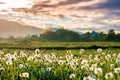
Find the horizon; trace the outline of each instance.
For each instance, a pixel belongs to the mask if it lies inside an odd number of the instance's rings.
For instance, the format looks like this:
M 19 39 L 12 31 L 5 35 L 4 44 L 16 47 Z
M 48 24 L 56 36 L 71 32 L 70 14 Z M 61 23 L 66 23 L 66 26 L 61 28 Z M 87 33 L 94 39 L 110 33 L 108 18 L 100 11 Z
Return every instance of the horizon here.
M 34 26 L 38 28 L 48 29 L 49 28 L 59 28 L 63 27 L 63 28 L 79 32 L 83 32 L 83 33 L 92 31 L 96 31 L 100 32 L 101 31 L 106 32 L 110 29 L 114 29 L 118 34 L 120 31 L 120 19 L 119 21 L 120 15 L 120 1 L 116 0 L 103 0 L 105 1 L 97 0 L 50 0 L 52 1 L 46 0 L 19 0 L 21 1 L 16 0 L 12 1 L 8 0 L 0 0 L 0 19 L 6 19 L 4 20 L 14 21 L 22 24 L 23 25 Z

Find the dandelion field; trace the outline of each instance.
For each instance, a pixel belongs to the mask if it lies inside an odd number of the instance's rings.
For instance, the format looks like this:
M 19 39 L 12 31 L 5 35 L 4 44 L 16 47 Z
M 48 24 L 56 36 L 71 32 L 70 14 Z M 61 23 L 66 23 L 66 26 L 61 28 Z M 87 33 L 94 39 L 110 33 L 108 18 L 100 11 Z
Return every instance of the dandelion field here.
M 41 50 L 37 49 L 33 51 L 29 50 L 21 50 L 5 49 L 1 49 L 0 52 L 0 80 L 120 80 L 120 50 L 118 49 L 110 49 L 102 50 L 100 47 L 99 49 L 93 50 L 92 49 L 88 50 L 83 49 L 77 50 Z

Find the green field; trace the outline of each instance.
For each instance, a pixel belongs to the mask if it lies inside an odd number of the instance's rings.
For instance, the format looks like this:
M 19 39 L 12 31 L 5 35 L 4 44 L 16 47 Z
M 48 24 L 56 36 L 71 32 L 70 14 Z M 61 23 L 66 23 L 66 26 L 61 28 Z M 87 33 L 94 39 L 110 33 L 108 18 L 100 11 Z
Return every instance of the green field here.
M 100 49 L 83 50 L 85 49 L 73 50 L 38 50 L 40 49 L 32 50 L 21 50 L 5 49 L 1 49 L 0 54 L 0 80 L 120 80 L 120 50 L 118 49 L 107 49 L 103 50 L 99 48 Z
M 42 49 L 56 49 L 60 50 L 63 49 L 61 50 L 70 49 L 78 49 L 82 48 L 87 49 L 96 49 L 100 47 L 103 48 L 120 48 L 120 43 L 118 42 L 11 42 L 5 43 L 7 42 L 3 43 L 0 43 L 0 49 L 6 48 L 9 49 L 26 49 L 33 50 L 37 48 Z
M 120 80 L 120 54 L 119 43 L 109 42 L 86 42 L 88 43 L 82 42 L 78 42 L 80 43 L 74 42 L 69 43 L 65 42 L 59 42 L 61 43 L 55 42 L 43 42 L 21 43 L 14 43 L 10 42 L 12 43 L 0 43 L 0 49 L 1 47 L 0 54 L 0 80 Z M 99 48 L 97 47 L 102 47 L 105 49 Z M 116 47 L 117 45 L 117 49 Z

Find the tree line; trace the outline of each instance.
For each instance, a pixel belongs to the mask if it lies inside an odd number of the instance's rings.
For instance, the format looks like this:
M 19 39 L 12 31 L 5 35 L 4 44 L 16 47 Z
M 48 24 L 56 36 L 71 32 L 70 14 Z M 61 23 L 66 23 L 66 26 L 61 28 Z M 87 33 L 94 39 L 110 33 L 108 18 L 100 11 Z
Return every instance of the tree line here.
M 102 32 L 95 32 L 97 31 L 88 32 L 81 34 L 78 33 L 70 30 L 64 29 L 59 29 L 55 31 L 46 30 L 43 34 L 37 35 L 33 35 L 31 36 L 29 35 L 23 38 L 24 37 L 15 38 L 12 36 L 11 36 L 6 40 L 11 41 L 20 41 L 24 42 L 39 41 L 49 41 L 64 42 L 113 42 L 117 41 L 115 42 L 120 42 L 120 33 L 115 33 L 115 30 L 114 29 L 110 29 L 106 34 Z

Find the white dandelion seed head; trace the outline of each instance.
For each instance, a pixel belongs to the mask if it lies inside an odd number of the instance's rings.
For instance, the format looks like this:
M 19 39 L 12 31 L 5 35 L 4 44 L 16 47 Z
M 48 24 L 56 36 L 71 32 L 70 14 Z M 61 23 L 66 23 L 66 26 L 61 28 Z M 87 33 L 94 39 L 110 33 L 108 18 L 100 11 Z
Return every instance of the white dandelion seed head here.
M 116 59 L 116 63 L 119 64 L 120 64 L 120 60 Z
M 35 51 L 36 54 L 40 52 L 39 48 L 38 50 L 37 48 Z
M 97 75 L 102 75 L 102 68 L 95 68 L 94 73 Z
M 85 52 L 85 50 L 84 49 L 80 49 L 80 54 Z
M 116 66 L 114 64 L 110 64 L 110 68 L 114 68 Z
M 30 61 L 34 59 L 34 56 L 29 56 L 27 59 L 27 61 Z
M 117 56 L 115 53 L 111 55 L 114 57 L 115 59 Z
M 70 80 L 71 79 L 75 78 L 75 73 L 74 75 L 73 73 L 69 75 Z
M 0 51 L 0 55 L 3 55 L 5 53 L 2 51 Z
M 22 64 L 19 64 L 18 67 L 20 69 L 24 68 L 26 66 Z
M 95 67 L 96 69 L 98 65 L 96 64 L 92 64 L 91 67 L 95 69 Z
M 98 53 L 102 53 L 103 50 L 100 48 L 98 48 L 97 51 Z
M 88 61 L 87 59 L 83 59 L 81 62 L 81 64 L 85 65 L 86 63 L 87 65 Z
M 71 53 L 71 50 L 67 50 L 67 53 Z
M 5 58 L 8 58 L 12 55 L 9 53 L 8 52 L 5 56 L 4 54 Z
M 108 79 L 112 79 L 114 76 L 112 72 L 108 72 L 110 73 L 106 73 L 105 78 Z
M 64 61 L 60 60 L 58 62 L 59 65 L 63 65 L 64 63 Z
M 8 60 L 7 62 L 6 60 L 6 65 L 12 65 L 14 63 L 10 60 Z
M 5 69 L 6 68 L 2 67 L 1 66 L 0 71 L 5 71 Z
M 16 55 L 11 55 L 9 58 L 10 61 L 13 61 L 17 60 L 15 56 Z
M 19 74 L 20 77 L 29 78 L 29 73 L 28 72 L 24 72 L 24 73 Z
M 89 76 L 88 75 L 87 80 L 98 80 L 93 76 Z
M 47 66 L 46 71 L 50 71 L 54 68 L 52 67 L 48 67 Z
M 114 73 L 118 73 L 116 74 L 120 73 L 120 68 L 114 68 Z

